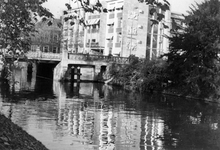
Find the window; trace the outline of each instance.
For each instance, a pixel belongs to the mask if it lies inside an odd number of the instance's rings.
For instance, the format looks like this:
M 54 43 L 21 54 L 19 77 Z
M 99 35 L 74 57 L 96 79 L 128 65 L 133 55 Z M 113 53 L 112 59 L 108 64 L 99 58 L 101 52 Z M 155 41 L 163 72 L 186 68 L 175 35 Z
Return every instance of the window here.
M 96 42 L 96 39 L 92 39 L 92 42 Z
M 49 46 L 44 46 L 43 48 L 43 52 L 49 52 Z
M 113 33 L 114 32 L 114 28 L 112 27 L 111 26 L 108 30 L 108 33 Z
M 100 15 L 92 15 L 87 17 L 89 18 L 87 19 L 95 19 L 100 18 Z
M 114 13 L 110 14 L 109 15 L 109 19 L 115 18 L 113 17 L 115 16 Z
M 122 12 L 118 13 L 117 12 L 117 17 L 120 18 L 122 18 Z
M 121 28 L 122 26 L 122 19 L 120 18 L 118 18 L 118 28 Z
M 121 47 L 121 43 L 119 42 L 120 43 L 115 43 L 115 46 L 116 48 Z
M 54 38 L 53 38 L 55 42 L 58 41 L 58 35 L 54 35 Z
M 37 45 L 31 45 L 31 51 L 36 51 L 37 47 Z
M 55 45 L 53 48 L 53 53 L 57 53 L 58 51 L 58 49 Z

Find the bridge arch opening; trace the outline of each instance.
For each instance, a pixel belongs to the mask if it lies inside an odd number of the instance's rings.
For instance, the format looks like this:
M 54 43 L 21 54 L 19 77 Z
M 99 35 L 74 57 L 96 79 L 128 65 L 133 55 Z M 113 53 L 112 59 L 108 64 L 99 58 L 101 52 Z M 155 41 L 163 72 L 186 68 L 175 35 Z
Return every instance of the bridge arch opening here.
M 28 63 L 27 70 L 27 81 L 29 81 L 30 82 L 32 78 L 33 68 L 33 64 L 32 63 Z
M 51 63 L 45 62 L 41 62 L 37 64 L 37 78 L 54 79 L 53 78 L 53 71 L 56 66 L 58 63 Z

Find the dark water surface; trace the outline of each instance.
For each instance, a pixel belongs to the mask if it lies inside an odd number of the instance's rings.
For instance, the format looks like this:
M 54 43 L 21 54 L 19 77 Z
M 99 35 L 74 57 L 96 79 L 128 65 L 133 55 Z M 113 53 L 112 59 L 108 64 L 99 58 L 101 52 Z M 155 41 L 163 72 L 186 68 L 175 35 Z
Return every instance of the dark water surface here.
M 17 85 L 15 94 L 13 96 L 9 91 L 6 85 L 1 84 L 0 111 L 3 114 L 44 144 L 49 150 L 143 150 L 216 150 L 220 149 L 220 131 L 219 127 L 220 119 L 220 107 L 215 104 L 189 100 L 174 97 L 170 97 L 159 95 L 140 95 L 136 93 L 126 92 L 119 88 L 99 84 L 87 83 L 73 84 L 69 83 L 61 84 L 57 82 L 42 80 L 35 82 L 21 83 Z

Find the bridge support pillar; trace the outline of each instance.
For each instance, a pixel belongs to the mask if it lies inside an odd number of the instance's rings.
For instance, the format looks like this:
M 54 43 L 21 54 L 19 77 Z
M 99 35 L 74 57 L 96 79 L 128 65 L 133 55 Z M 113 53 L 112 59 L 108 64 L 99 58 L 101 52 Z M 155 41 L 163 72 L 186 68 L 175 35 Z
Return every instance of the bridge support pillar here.
M 98 81 L 100 77 L 101 67 L 101 65 L 96 65 L 94 68 L 94 81 Z
M 77 69 L 77 82 L 80 82 L 81 70 L 81 68 L 79 67 L 75 68 Z
M 32 64 L 32 74 L 31 74 L 33 79 L 37 80 L 36 79 L 37 73 L 37 63 L 35 62 L 33 63 Z
M 60 81 L 65 80 L 65 76 L 68 70 L 68 52 L 66 48 L 63 48 L 62 51 L 62 56 L 61 61 L 54 69 L 54 80 L 56 80 Z
M 79 66 L 75 66 L 71 68 L 71 81 L 74 81 L 75 79 L 77 80 L 75 81 L 80 82 L 81 79 L 80 78 L 81 74 L 82 76 L 81 72 L 81 68 Z M 76 78 L 75 77 L 76 75 Z

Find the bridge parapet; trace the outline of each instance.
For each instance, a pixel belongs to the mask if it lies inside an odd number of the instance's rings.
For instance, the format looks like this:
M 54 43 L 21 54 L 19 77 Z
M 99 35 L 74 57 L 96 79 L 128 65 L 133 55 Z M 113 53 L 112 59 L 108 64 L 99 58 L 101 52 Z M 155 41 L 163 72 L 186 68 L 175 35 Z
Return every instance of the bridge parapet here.
M 91 61 L 104 62 L 114 63 L 121 64 L 125 64 L 129 63 L 129 59 L 126 57 L 122 57 L 108 56 L 98 55 L 86 54 L 68 53 L 68 60 L 78 60 L 87 62 Z M 62 53 L 54 53 L 36 52 L 28 52 L 26 55 L 28 59 L 46 60 L 59 61 L 63 60 L 62 59 Z
M 116 63 L 119 64 L 125 64 L 129 63 L 129 59 L 126 57 L 111 57 L 111 61 Z
M 92 61 L 96 61 L 111 62 L 122 64 L 124 64 L 128 63 L 128 59 L 127 57 L 123 57 L 107 56 L 99 55 L 83 54 L 79 54 L 69 53 L 68 55 L 68 59 L 73 60 L 77 60 Z
M 36 59 L 49 60 L 60 61 L 61 59 L 61 54 L 59 53 L 51 53 L 37 52 L 28 52 L 27 55 L 28 59 Z

